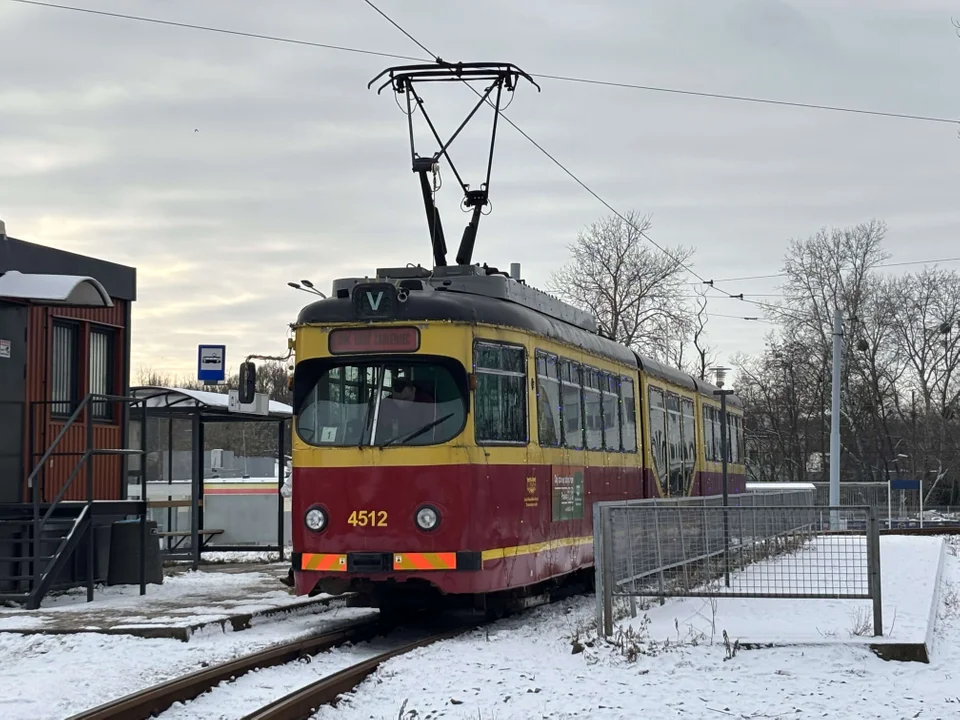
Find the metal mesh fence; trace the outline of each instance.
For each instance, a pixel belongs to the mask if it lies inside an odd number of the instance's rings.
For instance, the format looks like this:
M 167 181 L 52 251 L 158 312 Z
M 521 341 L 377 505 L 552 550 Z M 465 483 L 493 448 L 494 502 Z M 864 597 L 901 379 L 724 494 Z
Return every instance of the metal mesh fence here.
M 874 508 L 882 527 L 912 527 L 919 526 L 921 521 L 921 492 L 917 490 L 891 489 L 887 482 L 842 482 L 839 486 L 841 506 L 869 506 Z M 960 521 L 960 517 L 952 516 L 948 508 L 929 508 L 923 508 L 923 521 L 929 524 L 953 525 Z M 830 505 L 829 483 L 815 481 L 815 505 L 826 506 Z
M 818 507 L 812 504 L 812 492 L 801 493 L 767 493 L 738 496 L 739 504 L 723 507 L 721 498 L 689 498 L 682 501 L 651 500 L 595 505 L 595 546 L 597 553 L 598 608 L 606 628 L 612 629 L 610 613 L 614 596 L 797 598 L 873 598 L 875 615 L 874 627 L 879 628 L 879 532 L 875 511 L 870 507 Z

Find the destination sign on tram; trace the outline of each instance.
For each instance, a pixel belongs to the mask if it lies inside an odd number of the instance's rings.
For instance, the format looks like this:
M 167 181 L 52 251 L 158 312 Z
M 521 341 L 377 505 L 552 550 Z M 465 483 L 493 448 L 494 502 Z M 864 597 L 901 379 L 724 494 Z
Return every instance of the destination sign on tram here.
M 340 329 L 332 331 L 329 336 L 329 352 L 334 355 L 343 354 L 386 352 L 415 352 L 419 349 L 420 337 L 419 329 L 414 327 L 391 327 L 384 328 Z

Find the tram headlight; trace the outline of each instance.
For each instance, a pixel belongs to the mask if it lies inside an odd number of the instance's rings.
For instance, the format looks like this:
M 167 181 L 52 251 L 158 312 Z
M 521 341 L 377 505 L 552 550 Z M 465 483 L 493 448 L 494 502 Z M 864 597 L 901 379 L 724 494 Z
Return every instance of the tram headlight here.
M 316 507 L 309 508 L 304 516 L 304 522 L 308 529 L 315 532 L 319 532 L 326 528 L 327 520 L 327 516 L 323 509 Z
M 416 523 L 419 528 L 425 531 L 430 531 L 435 529 L 439 523 L 439 512 L 434 508 L 430 506 L 424 506 L 418 509 L 415 518 Z

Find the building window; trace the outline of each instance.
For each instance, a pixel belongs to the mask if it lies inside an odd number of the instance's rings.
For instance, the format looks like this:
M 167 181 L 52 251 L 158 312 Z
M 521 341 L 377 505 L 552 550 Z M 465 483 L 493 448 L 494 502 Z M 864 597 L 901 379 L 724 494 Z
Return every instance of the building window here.
M 51 410 L 53 415 L 68 416 L 74 412 L 78 398 L 78 340 L 79 334 L 77 325 L 54 322 L 53 327 L 52 357 Z
M 525 349 L 520 347 L 478 341 L 475 346 L 474 368 L 476 375 L 475 406 L 475 435 L 478 443 L 494 443 L 527 444 Z
M 94 328 L 90 332 L 89 355 L 89 393 L 100 395 L 114 395 L 113 387 L 114 373 L 114 333 L 109 330 Z M 92 411 L 94 419 L 103 420 L 113 420 L 113 402 L 92 402 Z

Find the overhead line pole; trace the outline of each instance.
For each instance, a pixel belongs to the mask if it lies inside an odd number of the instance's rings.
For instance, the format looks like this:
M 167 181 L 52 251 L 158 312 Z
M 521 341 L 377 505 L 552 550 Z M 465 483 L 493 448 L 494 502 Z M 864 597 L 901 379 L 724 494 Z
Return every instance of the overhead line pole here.
M 839 307 L 834 310 L 833 329 L 832 399 L 831 410 L 830 461 L 830 505 L 836 507 L 840 505 L 840 396 L 841 361 L 843 346 L 843 319 Z M 831 514 L 831 529 L 838 529 L 838 513 L 834 510 Z

